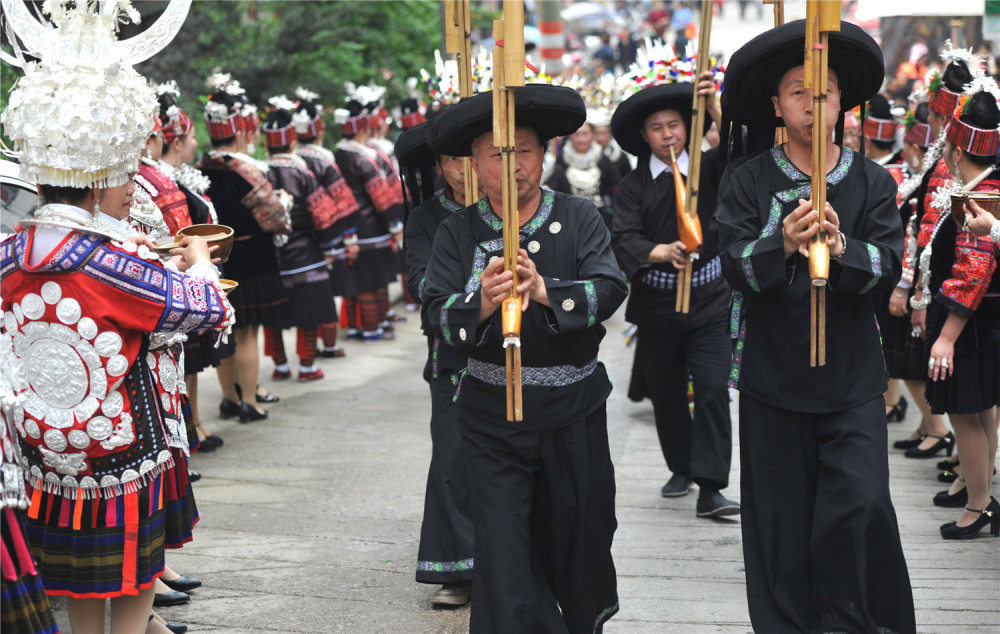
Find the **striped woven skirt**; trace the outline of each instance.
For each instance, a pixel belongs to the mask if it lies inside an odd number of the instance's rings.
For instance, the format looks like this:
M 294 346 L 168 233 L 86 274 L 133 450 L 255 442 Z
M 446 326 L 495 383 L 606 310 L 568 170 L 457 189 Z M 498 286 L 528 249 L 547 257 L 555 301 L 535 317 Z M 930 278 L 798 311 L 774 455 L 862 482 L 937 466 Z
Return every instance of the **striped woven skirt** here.
M 77 598 L 109 598 L 126 595 L 136 595 L 139 591 L 150 587 L 163 572 L 165 548 L 178 548 L 191 539 L 191 528 L 197 520 L 197 512 L 190 491 L 185 461 L 177 461 L 175 466 L 159 474 L 139 491 L 111 498 L 73 499 L 36 489 L 28 491 L 31 501 L 27 519 L 27 537 L 48 595 L 62 595 Z
M 33 561 L 23 533 L 23 523 L 19 513 L 9 507 L 2 510 L 0 550 L 0 566 L 2 573 L 0 580 L 0 631 L 28 634 L 47 634 L 59 632 L 43 585 Z

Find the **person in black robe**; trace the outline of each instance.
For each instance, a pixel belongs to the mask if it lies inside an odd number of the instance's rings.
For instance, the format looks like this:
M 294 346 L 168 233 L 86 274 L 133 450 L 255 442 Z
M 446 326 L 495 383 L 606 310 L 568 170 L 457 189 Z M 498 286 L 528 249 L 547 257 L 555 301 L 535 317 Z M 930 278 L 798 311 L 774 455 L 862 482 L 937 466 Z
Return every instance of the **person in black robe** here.
M 504 339 L 497 307 L 514 282 L 502 266 L 501 151 L 492 144 L 492 93 L 481 93 L 451 108 L 432 122 L 428 136 L 432 148 L 445 155 L 471 155 L 486 197 L 446 219 L 436 233 L 423 291 L 424 309 L 435 336 L 470 357 L 458 397 L 465 452 L 469 464 L 474 514 L 475 597 L 471 609 L 470 632 L 599 632 L 618 608 L 617 581 L 610 547 L 617 523 L 614 512 L 615 484 L 607 437 L 606 399 L 612 389 L 605 368 L 596 358 L 605 331 L 601 323 L 617 310 L 628 291 L 610 246 L 610 236 L 597 210 L 590 201 L 539 188 L 544 140 L 572 132 L 586 119 L 582 99 L 569 88 L 528 84 L 515 92 L 517 187 L 521 247 L 517 266 L 524 309 L 521 326 L 523 421 L 507 422 Z
M 357 237 L 360 250 L 349 269 L 356 295 L 344 299 L 343 310 L 347 313 L 348 337 L 368 341 L 394 339 L 394 334 L 381 326 L 386 317 L 384 303 L 381 299 L 390 283 L 397 279 L 396 263 L 392 247 L 394 227 L 401 227 L 403 210 L 398 182 L 393 186 L 379 165 L 376 150 L 366 144 L 368 136 L 368 118 L 361 103 L 352 99 L 334 113 L 341 126 L 342 138 L 337 144 L 334 157 L 359 206 L 357 217 Z M 347 265 L 347 250 L 335 249 L 333 253 L 335 270 Z
M 463 605 L 469 601 L 474 573 L 473 530 L 471 487 L 462 441 L 458 407 L 454 397 L 467 361 L 464 355 L 434 335 L 432 326 L 424 319 L 422 329 L 427 338 L 428 350 L 423 376 L 430 386 L 432 455 L 428 473 L 417 560 L 416 582 L 442 585 L 431 599 L 432 606 Z M 426 268 L 431 258 L 434 237 L 438 227 L 444 220 L 465 208 L 464 160 L 460 157 L 434 155 L 426 141 L 426 122 L 401 133 L 396 143 L 395 154 L 405 175 L 416 174 L 410 170 L 422 170 L 423 183 L 407 180 L 414 202 L 422 201 L 408 213 L 404 236 L 410 294 L 418 302 L 422 302 Z M 446 186 L 433 192 L 434 166 L 440 167 Z M 431 195 L 423 197 L 423 191 L 429 185 Z
M 351 264 L 358 254 L 357 231 L 359 205 L 336 163 L 333 152 L 323 146 L 325 130 L 322 118 L 322 107 L 312 101 L 319 96 L 301 88 L 296 91 L 299 98 L 293 120 L 296 130 L 295 154 L 301 157 L 336 206 L 336 220 L 342 232 L 331 241 L 323 246 L 328 255 L 328 262 L 331 268 L 330 281 L 334 296 L 351 297 L 357 294 L 350 271 Z M 346 356 L 346 352 L 337 345 L 338 322 L 320 325 L 319 335 L 323 343 L 318 354 L 324 358 L 340 358 Z M 341 255 L 335 259 L 334 253 Z
M 716 219 L 723 274 L 740 295 L 733 309 L 734 349 L 731 380 L 740 393 L 740 425 L 742 521 L 748 605 L 753 628 L 759 632 L 915 632 L 913 599 L 888 483 L 887 436 L 883 407 L 887 376 L 870 295 L 891 290 L 900 279 L 903 233 L 895 201 L 896 185 L 886 170 L 849 149 L 830 143 L 825 158 L 828 206 L 824 229 L 831 258 L 826 294 L 826 366 L 810 367 L 810 278 L 806 244 L 820 229 L 809 200 L 812 145 L 812 93 L 802 88 L 805 26 L 801 19 L 761 34 L 734 54 L 727 69 L 725 119 L 748 124 L 748 136 L 769 147 L 780 116 L 789 142 L 763 151 L 729 170 L 720 188 Z M 882 55 L 875 42 L 858 27 L 842 21 L 839 32 L 830 33 L 826 131 L 831 135 L 840 115 L 876 92 L 883 78 Z
M 237 319 L 233 330 L 237 353 L 219 366 L 219 380 L 223 390 L 223 400 L 220 406 L 220 418 L 239 417 L 241 423 L 265 419 L 268 413 L 258 407 L 255 389 L 238 390 L 237 386 L 256 386 L 259 366 L 258 331 L 259 327 L 286 328 L 290 318 L 290 303 L 280 277 L 277 257 L 273 241 L 274 235 L 287 235 L 291 229 L 287 210 L 265 175 L 257 167 L 251 158 L 242 153 L 246 142 L 246 132 L 241 126 L 239 107 L 233 97 L 223 90 L 211 94 L 205 109 L 213 149 L 203 156 L 196 167 L 211 180 L 205 195 L 213 202 L 220 223 L 233 228 L 235 235 L 232 251 L 224 267 L 225 275 L 239 283 L 239 291 L 231 295 Z
M 731 290 L 723 278 L 714 235 L 704 231 L 702 250 L 693 264 L 690 312 L 677 312 L 678 270 L 683 270 L 689 257 L 679 236 L 675 183 L 672 172 L 670 149 L 674 150 L 682 175 L 688 172 L 687 142 L 694 85 L 681 83 L 649 86 L 620 104 L 612 120 L 612 129 L 620 146 L 641 157 L 639 166 L 623 180 L 616 199 L 613 244 L 619 262 L 633 284 L 625 318 L 638 326 L 636 350 L 629 396 L 634 400 L 652 399 L 660 448 L 673 475 L 660 491 L 664 497 L 685 496 L 695 481 L 700 488 L 695 514 L 702 518 L 739 514 L 739 505 L 719 493 L 728 486 L 732 449 L 732 430 L 727 382 L 731 355 L 727 329 Z M 707 228 L 714 210 L 716 190 L 720 174 L 716 150 L 702 156 L 698 211 L 701 226 Z M 698 89 L 709 94 L 710 112 L 719 111 L 710 72 Z M 694 411 L 692 416 L 688 400 L 688 375 L 693 381 Z
M 325 373 L 313 364 L 317 354 L 317 338 L 319 326 L 337 321 L 337 312 L 323 248 L 343 236 L 343 218 L 337 205 L 320 185 L 302 158 L 293 153 L 296 137 L 289 110 L 276 107 L 268 115 L 263 127 L 268 151 L 268 178 L 274 188 L 284 190 L 293 198 L 290 213 L 292 229 L 287 241 L 277 250 L 282 283 L 291 302 L 291 325 L 297 329 L 296 351 L 299 357 L 299 370 L 297 378 L 300 382 L 323 379 Z M 265 328 L 265 353 L 276 363 L 271 380 L 284 380 L 292 377 L 280 329 Z

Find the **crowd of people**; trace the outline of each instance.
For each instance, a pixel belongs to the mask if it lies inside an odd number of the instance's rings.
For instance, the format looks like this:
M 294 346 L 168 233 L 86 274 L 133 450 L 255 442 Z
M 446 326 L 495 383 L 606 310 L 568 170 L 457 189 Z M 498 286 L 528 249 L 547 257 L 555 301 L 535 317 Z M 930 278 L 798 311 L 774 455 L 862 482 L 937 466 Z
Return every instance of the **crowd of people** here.
M 991 494 L 1000 421 L 1000 92 L 986 58 L 947 43 L 937 58 L 919 54 L 914 77 L 886 79 L 882 52 L 868 33 L 845 21 L 830 37 L 826 121 L 817 121 L 802 62 L 807 26 L 800 20 L 767 31 L 700 76 L 678 38 L 695 39 L 691 10 L 649 14 L 654 29 L 671 30 L 681 49 L 650 42 L 623 65 L 606 38 L 598 56 L 606 73 L 551 78 L 528 65 L 529 84 L 515 91 L 513 146 L 495 137 L 492 94 L 459 99 L 456 64 L 442 61 L 410 83 L 410 96 L 394 108 L 382 86 L 348 84 L 342 106 L 325 109 L 318 94 L 300 87 L 257 108 L 235 77 L 220 71 L 209 78 L 203 113 L 185 113 L 176 81 L 153 84 L 136 73 L 115 29 L 121 15 L 80 5 L 46 5 L 55 28 L 31 46 L 43 63 L 28 63 L 0 119 L 14 146 L 23 179 L 38 186 L 41 206 L 0 243 L 3 439 L 3 629 L 30 632 L 58 632 L 47 596 L 64 596 L 73 631 L 103 631 L 108 599 L 112 632 L 184 632 L 152 609 L 187 602 L 201 582 L 168 567 L 163 553 L 191 541 L 197 517 L 189 455 L 224 450 L 224 441 L 202 423 L 198 375 L 213 368 L 222 393 L 218 419 L 266 420 L 285 380 L 324 380 L 319 360 L 345 357 L 337 333 L 378 347 L 395 338 L 389 286 L 397 281 L 426 338 L 432 445 L 415 581 L 434 585 L 433 606 L 471 605 L 470 632 L 597 632 L 621 609 L 611 544 L 617 527 L 606 401 L 612 387 L 598 353 L 607 321 L 623 304 L 635 350 L 628 397 L 650 401 L 668 478 L 659 495 L 680 498 L 697 487 L 697 518 L 741 517 L 749 613 L 756 632 L 916 632 L 913 597 L 889 489 L 887 423 L 903 421 L 910 402 L 920 410 L 919 427 L 894 447 L 914 459 L 941 457 L 939 480 L 950 485 L 931 502 L 962 510 L 939 530 L 943 540 L 1000 534 L 1000 505 Z M 514 162 L 518 250 L 513 270 L 504 270 L 504 157 Z M 503 416 L 507 399 L 504 349 L 522 342 L 523 421 Z M 825 296 L 826 364 L 809 366 L 809 301 L 817 291 Z M 821 125 L 833 140 L 819 159 L 826 175 L 825 223 L 812 205 L 813 127 Z M 727 498 L 733 449 L 730 401 L 739 392 L 740 501 Z M 826 239 L 830 280 L 819 291 L 809 276 L 809 244 Z M 505 300 L 517 291 L 520 335 L 507 332 Z M 697 191 L 697 218 L 684 218 L 684 190 Z M 488 56 L 478 56 L 475 84 L 489 87 Z M 293 330 L 298 366 L 293 370 L 283 331 Z M 197 127 L 206 128 L 212 148 L 198 156 Z M 703 117 L 692 117 L 694 95 L 704 97 Z M 698 228 L 699 245 L 691 249 L 686 222 Z M 118 116 L 91 116 L 81 103 Z M 325 135 L 331 113 L 339 141 Z M 690 284 L 689 307 L 677 299 Z

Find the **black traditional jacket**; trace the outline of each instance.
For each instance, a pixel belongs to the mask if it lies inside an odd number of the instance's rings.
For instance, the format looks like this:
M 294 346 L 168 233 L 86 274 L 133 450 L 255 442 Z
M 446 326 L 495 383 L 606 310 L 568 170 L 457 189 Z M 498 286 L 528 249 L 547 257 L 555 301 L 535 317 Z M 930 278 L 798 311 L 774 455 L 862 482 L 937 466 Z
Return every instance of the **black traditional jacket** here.
M 736 291 L 731 318 L 731 335 L 735 341 L 730 384 L 750 396 L 787 410 L 814 413 L 830 413 L 849 409 L 881 395 L 886 390 L 887 376 L 879 331 L 869 295 L 890 291 L 900 279 L 903 232 L 895 200 L 896 182 L 882 167 L 844 147 L 836 167 L 827 174 L 827 199 L 839 217 L 846 244 L 842 265 L 832 261 L 826 292 L 826 366 L 810 367 L 810 281 L 808 259 L 797 253 L 786 260 L 781 220 L 811 195 L 810 178 L 794 166 L 779 146 L 732 169 L 723 180 L 716 217 L 723 273 Z
M 691 299 L 689 313 L 679 313 L 675 310 L 678 278 L 677 270 L 671 262 L 650 264 L 646 262 L 655 245 L 679 241 L 674 177 L 670 171 L 664 171 L 654 181 L 650 171 L 648 158 L 641 161 L 636 169 L 628 174 L 620 185 L 616 199 L 612 239 L 614 251 L 620 265 L 633 285 L 626 312 L 626 319 L 644 328 L 680 331 L 699 327 L 726 314 L 732 291 L 722 275 L 716 238 L 710 227 L 715 207 L 719 175 L 717 154 L 714 150 L 703 154 L 699 191 L 698 213 L 703 235 L 703 249 L 693 264 Z
M 544 279 L 551 308 L 532 301 L 523 316 L 521 329 L 524 422 L 506 423 L 504 375 L 505 357 L 499 310 L 480 325 L 481 275 L 491 258 L 503 256 L 502 223 L 486 198 L 443 221 L 436 235 L 423 291 L 425 318 L 435 335 L 469 357 L 468 373 L 461 384 L 459 403 L 465 413 L 495 423 L 539 430 L 554 428 L 579 422 L 602 406 L 611 388 L 604 366 L 597 361 L 598 345 L 606 332 L 601 323 L 615 312 L 627 295 L 627 286 L 611 250 L 609 234 L 595 206 L 587 200 L 543 189 L 538 211 L 520 229 L 520 241 Z
M 425 272 L 431 257 L 434 238 L 440 224 L 456 213 L 461 211 L 465 208 L 448 196 L 444 188 L 409 212 L 404 237 L 406 265 L 408 272 L 408 287 L 412 297 L 423 303 L 423 292 L 426 282 Z M 429 381 L 447 373 L 456 373 L 466 369 L 467 357 L 434 335 L 434 330 L 427 320 L 427 313 L 422 311 L 422 328 L 428 340 L 428 360 L 423 377 Z

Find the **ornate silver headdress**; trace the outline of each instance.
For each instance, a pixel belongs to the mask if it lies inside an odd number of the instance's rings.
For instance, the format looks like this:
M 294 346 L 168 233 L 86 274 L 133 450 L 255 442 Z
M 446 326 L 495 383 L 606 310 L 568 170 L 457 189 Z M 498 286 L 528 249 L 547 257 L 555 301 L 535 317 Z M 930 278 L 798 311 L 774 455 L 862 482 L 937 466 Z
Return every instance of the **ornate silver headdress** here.
M 11 64 L 22 67 L 25 72 L 10 95 L 8 107 L 0 117 L 6 134 L 13 140 L 22 178 L 34 183 L 76 187 L 112 187 L 127 183 L 130 173 L 137 171 L 142 147 L 153 130 L 158 107 L 155 93 L 131 65 L 148 59 L 170 42 L 186 18 L 191 0 L 174 0 L 150 29 L 128 40 L 117 40 L 118 22 L 138 22 L 139 14 L 127 0 L 79 0 L 74 4 L 63 1 L 47 0 L 42 7 L 55 26 L 38 21 L 21 0 L 0 0 L 9 28 L 24 45 L 23 51 L 15 45 L 14 54 L 2 56 Z M 26 61 L 25 54 L 42 59 L 39 64 Z

